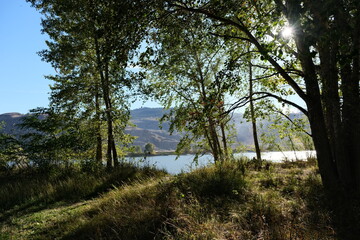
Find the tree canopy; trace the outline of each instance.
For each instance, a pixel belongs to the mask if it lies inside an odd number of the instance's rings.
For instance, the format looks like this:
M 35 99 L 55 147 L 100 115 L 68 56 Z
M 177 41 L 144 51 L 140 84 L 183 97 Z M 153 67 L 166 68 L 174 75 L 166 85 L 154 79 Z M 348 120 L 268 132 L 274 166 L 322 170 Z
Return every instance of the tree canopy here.
M 272 0 L 262 1 L 197 1 L 190 3 L 186 1 L 168 1 L 169 11 L 182 12 L 190 12 L 203 15 L 212 21 L 214 26 L 218 26 L 218 35 L 223 38 L 238 39 L 251 43 L 257 50 L 260 59 L 268 63 L 276 72 L 306 104 L 307 110 L 300 108 L 309 118 L 314 143 L 317 154 L 320 172 L 325 186 L 330 189 L 355 189 L 360 190 L 360 167 L 359 138 L 360 132 L 359 103 L 359 52 L 360 6 L 358 1 L 339 1 L 335 0 L 319 1 Z M 290 26 L 295 30 L 289 40 L 281 36 L 281 29 Z
M 207 138 L 207 145 L 214 155 L 220 157 L 227 150 L 225 124 L 228 114 L 237 108 L 251 104 L 252 120 L 260 114 L 261 101 L 272 99 L 296 108 L 307 116 L 310 125 L 311 135 L 317 154 L 319 169 L 326 189 L 360 193 L 360 98 L 359 94 L 360 66 L 360 2 L 356 0 L 327 0 L 319 1 L 297 0 L 220 0 L 202 0 L 196 1 L 174 0 L 135 1 L 95 0 L 64 1 L 52 0 L 28 0 L 44 14 L 43 31 L 49 35 L 51 40 L 47 42 L 48 49 L 41 52 L 41 56 L 58 70 L 58 74 L 50 77 L 55 83 L 52 87 L 51 104 L 54 110 L 68 116 L 76 117 L 92 125 L 97 159 L 101 159 L 102 139 L 107 138 L 106 158 L 109 166 L 118 163 L 117 148 L 119 144 L 114 133 L 116 123 L 123 131 L 128 120 L 127 89 L 132 89 L 135 79 L 126 74 L 126 68 L 137 50 L 142 51 L 141 45 L 147 44 L 148 49 L 139 59 L 144 71 L 138 74 L 142 81 L 145 75 L 150 83 L 143 92 L 160 101 L 168 107 L 173 107 L 172 113 L 166 119 L 171 120 L 173 129 L 186 131 L 199 140 Z M 296 94 L 304 103 L 292 102 L 287 96 Z M 232 103 L 226 101 L 226 97 L 231 96 L 238 99 Z M 106 125 L 106 134 L 100 130 Z

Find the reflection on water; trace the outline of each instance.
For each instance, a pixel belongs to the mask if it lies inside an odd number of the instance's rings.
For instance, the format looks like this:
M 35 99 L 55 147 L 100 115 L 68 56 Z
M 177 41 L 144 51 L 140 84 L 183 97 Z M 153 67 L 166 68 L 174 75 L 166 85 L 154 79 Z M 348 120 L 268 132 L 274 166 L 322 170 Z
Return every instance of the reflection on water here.
M 195 168 L 199 167 L 204 166 L 210 163 L 213 163 L 213 159 L 211 155 L 206 155 L 199 157 L 196 163 L 193 161 L 195 156 L 190 154 L 188 155 L 181 155 L 176 159 L 177 155 L 157 156 L 141 157 L 131 158 L 127 158 L 128 161 L 133 161 L 138 162 L 142 165 L 156 166 L 157 168 L 166 170 L 172 174 L 177 174 L 183 172 L 189 171 Z M 305 160 L 309 157 L 316 157 L 316 151 L 287 151 L 283 152 L 262 152 L 262 158 L 274 162 L 280 162 L 286 160 L 294 161 L 299 160 Z M 257 156 L 254 152 L 247 152 L 245 153 L 239 153 L 235 154 L 235 157 L 239 157 L 243 156 L 251 159 Z

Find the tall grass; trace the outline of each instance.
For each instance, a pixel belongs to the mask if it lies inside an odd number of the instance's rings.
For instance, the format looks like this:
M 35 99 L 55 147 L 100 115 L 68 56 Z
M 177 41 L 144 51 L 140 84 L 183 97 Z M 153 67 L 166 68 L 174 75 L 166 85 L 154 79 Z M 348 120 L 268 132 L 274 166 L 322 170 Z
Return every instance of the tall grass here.
M 9 175 L 4 175 L 0 177 L 0 209 L 4 211 L 16 207 L 22 208 L 34 205 L 44 205 L 58 201 L 68 201 L 72 202 L 97 196 L 101 193 L 109 190 L 124 183 L 143 177 L 154 176 L 156 175 L 161 176 L 165 175 L 165 172 L 148 167 L 139 168 L 130 164 L 123 164 L 122 166 L 110 172 L 104 170 L 100 170 L 96 172 L 88 172 L 84 171 L 80 168 L 74 166 L 68 167 L 63 167 L 53 166 L 44 171 L 44 169 L 30 168 L 13 173 Z
M 120 188 L 105 195 L 97 208 L 97 215 L 81 228 L 69 235 L 67 239 L 173 239 L 250 239 L 281 240 L 296 239 L 300 240 L 321 239 L 336 239 L 334 230 L 331 224 L 330 212 L 322 206 L 321 198 L 314 198 L 315 192 L 318 197 L 322 190 L 320 180 L 312 166 L 298 165 L 288 163 L 284 166 L 277 164 L 271 164 L 260 171 L 254 171 L 248 166 L 246 172 L 244 166 L 252 163 L 241 162 L 229 162 L 219 166 L 212 166 L 199 169 L 192 172 L 166 178 L 162 180 L 153 179 L 146 182 Z M 314 211 L 314 206 L 318 208 Z
M 356 239 L 356 228 L 360 224 L 347 221 L 348 227 L 336 224 L 337 214 L 332 211 L 330 200 L 322 187 L 316 164 L 303 162 L 288 162 L 281 164 L 266 163 L 261 170 L 250 161 L 232 161 L 219 165 L 206 167 L 175 176 L 170 176 L 152 169 L 138 169 L 128 166 L 106 175 L 98 176 L 80 175 L 75 171 L 73 176 L 79 176 L 78 180 L 59 174 L 49 178 L 55 182 L 50 186 L 45 184 L 43 190 L 25 194 L 41 201 L 63 201 L 73 191 L 77 191 L 75 199 L 86 199 L 92 197 L 92 200 L 82 204 L 63 206 L 59 209 L 42 211 L 42 220 L 34 214 L 27 221 L 35 219 L 40 222 L 48 222 L 43 219 L 54 219 L 47 227 L 39 227 L 29 223 L 31 229 L 38 228 L 36 234 L 29 237 L 37 239 L 50 239 L 54 238 L 71 239 L 163 239 L 171 240 L 180 239 L 261 239 L 265 240 Z M 2 237 L 17 231 L 9 225 L 5 225 Z M 69 215 L 57 218 L 49 216 L 52 211 L 60 215 L 63 211 Z M 355 209 L 359 202 L 353 202 L 351 208 L 356 214 L 360 211 Z M 76 184 L 83 185 L 83 192 L 76 188 Z M 343 234 L 346 229 L 354 234 Z M 35 185 L 39 184 L 39 180 L 33 179 Z M 343 214 L 351 212 L 342 210 Z M 23 218 L 17 221 L 23 223 Z M 24 234 L 19 236 L 30 236 Z

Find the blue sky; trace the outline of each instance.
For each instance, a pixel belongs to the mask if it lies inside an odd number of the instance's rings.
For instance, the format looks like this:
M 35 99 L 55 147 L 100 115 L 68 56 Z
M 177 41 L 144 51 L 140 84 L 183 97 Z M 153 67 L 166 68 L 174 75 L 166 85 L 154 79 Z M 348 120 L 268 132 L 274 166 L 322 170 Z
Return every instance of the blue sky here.
M 15 112 L 26 113 L 31 109 L 38 107 L 47 107 L 51 81 L 48 80 L 43 76 L 55 73 L 50 64 L 43 62 L 37 52 L 46 48 L 45 41 L 48 37 L 41 33 L 41 14 L 34 9 L 24 0 L 0 0 L 0 113 Z M 153 102 L 148 102 L 143 105 L 142 102 L 137 102 L 132 105 L 132 108 L 149 107 L 160 107 Z
M 45 48 L 46 35 L 42 35 L 40 23 L 41 19 L 41 15 L 24 0 L 0 0 L 0 96 L 0 113 L 11 112 L 16 112 L 25 113 L 32 108 L 41 107 L 46 107 L 48 103 L 49 81 L 43 77 L 54 72 L 49 64 L 41 61 L 41 59 L 36 53 Z

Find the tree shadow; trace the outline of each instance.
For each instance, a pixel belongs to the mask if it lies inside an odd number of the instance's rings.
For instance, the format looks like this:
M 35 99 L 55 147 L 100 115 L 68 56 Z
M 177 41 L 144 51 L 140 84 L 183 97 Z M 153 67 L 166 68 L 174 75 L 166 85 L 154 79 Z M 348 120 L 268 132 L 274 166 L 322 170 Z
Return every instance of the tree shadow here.
M 310 210 L 312 223 L 315 225 L 319 223 L 319 221 L 328 221 L 329 226 L 333 227 L 337 239 L 342 240 L 358 240 L 360 235 L 360 196 L 347 196 L 342 192 L 334 193 L 326 192 L 319 180 L 311 180 L 303 184 L 303 189 L 307 189 L 304 199 L 309 210 Z

